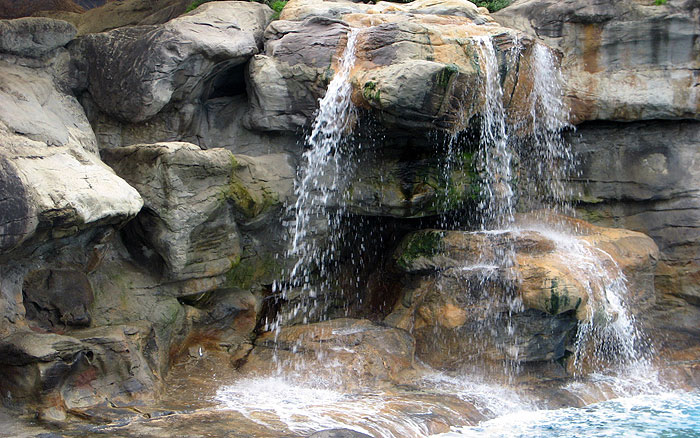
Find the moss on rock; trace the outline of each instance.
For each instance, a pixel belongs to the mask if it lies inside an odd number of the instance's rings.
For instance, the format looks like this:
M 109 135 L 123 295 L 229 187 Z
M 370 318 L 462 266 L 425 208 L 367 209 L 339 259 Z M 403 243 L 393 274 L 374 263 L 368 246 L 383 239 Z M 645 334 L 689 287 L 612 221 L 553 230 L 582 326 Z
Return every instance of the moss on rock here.
M 428 230 L 426 231 L 420 231 L 410 234 L 403 242 L 399 251 L 397 259 L 397 265 L 402 268 L 408 269 L 415 260 L 421 257 L 432 257 L 444 251 L 443 233 L 435 230 Z

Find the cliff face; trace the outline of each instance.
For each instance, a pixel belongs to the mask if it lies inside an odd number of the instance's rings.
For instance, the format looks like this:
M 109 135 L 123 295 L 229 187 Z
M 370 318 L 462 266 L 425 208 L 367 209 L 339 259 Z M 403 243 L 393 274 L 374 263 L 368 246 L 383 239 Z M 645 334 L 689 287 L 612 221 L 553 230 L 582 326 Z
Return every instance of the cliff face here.
M 560 218 L 585 244 L 606 252 L 628 280 L 630 308 L 661 334 L 656 340 L 675 358 L 698 360 L 684 347 L 697 347 L 700 316 L 700 199 L 698 95 L 699 9 L 691 0 L 657 7 L 636 1 L 611 2 L 520 0 L 493 16 L 465 0 L 417 0 L 408 4 L 291 0 L 276 21 L 267 5 L 245 2 L 211 2 L 179 17 L 181 4 L 159 10 L 129 2 L 112 2 L 65 21 L 40 17 L 0 21 L 0 337 L 0 393 L 8 406 L 37 408 L 46 419 L 62 420 L 67 413 L 94 419 L 105 399 L 116 406 L 157 399 L 172 364 L 201 357 L 203 348 L 249 370 L 271 367 L 274 335 L 256 336 L 277 313 L 291 312 L 308 298 L 288 280 L 296 259 L 287 255 L 297 194 L 294 189 L 307 132 L 349 39 L 350 29 L 357 30 L 355 61 L 348 78 L 359 127 L 351 138 L 351 160 L 325 177 L 344 182 L 347 194 L 327 197 L 323 209 L 346 227 L 339 244 L 323 248 L 338 279 L 323 298 L 325 316 L 358 318 L 303 327 L 294 326 L 302 317 L 289 318 L 282 333 L 285 354 L 293 357 L 291 343 L 309 331 L 308 352 L 327 340 L 328 330 L 361 328 L 372 336 L 346 335 L 359 346 L 356 357 L 337 352 L 337 360 L 361 364 L 362 376 L 396 384 L 407 370 L 415 371 L 414 354 L 437 367 L 458 367 L 465 357 L 559 367 L 570 356 L 577 325 L 593 321 L 600 303 L 573 272 L 563 250 L 541 230 L 513 236 L 518 282 L 505 270 L 479 290 L 460 268 L 484 262 L 473 254 L 500 254 L 503 241 L 459 231 L 432 232 L 449 218 L 452 228 L 467 227 L 479 204 L 476 134 L 488 110 L 482 90 L 490 68 L 497 73 L 505 117 L 521 137 L 533 134 L 537 54 L 542 41 L 559 50 L 574 131 L 568 138 L 578 158 L 580 172 L 570 176 L 580 217 L 598 225 L 637 231 L 607 229 Z M 517 345 L 505 345 L 502 315 L 513 313 L 520 335 Z M 337 230 L 323 217 L 312 217 L 310 233 L 321 242 Z M 484 319 L 497 337 L 470 338 Z M 492 297 L 508 293 L 520 299 L 518 310 Z M 448 147 L 458 137 L 471 146 L 457 154 Z M 309 276 L 320 280 L 329 273 L 320 267 Z M 477 292 L 466 298 L 456 292 L 466 288 Z M 492 51 L 495 66 L 485 65 Z
M 516 1 L 509 7 L 494 15 L 499 22 L 542 39 L 563 52 L 562 65 L 567 84 L 573 119 L 579 124 L 571 142 L 581 161 L 580 174 L 573 178 L 580 193 L 579 209 L 583 218 L 602 225 L 622 227 L 643 232 L 654 238 L 660 249 L 660 262 L 656 276 L 660 330 L 677 332 L 668 339 L 697 337 L 699 257 L 700 253 L 698 179 L 697 173 L 699 122 L 698 68 L 700 61 L 697 37 L 700 27 L 700 6 L 694 1 L 675 1 L 659 7 L 649 2 L 561 1 Z

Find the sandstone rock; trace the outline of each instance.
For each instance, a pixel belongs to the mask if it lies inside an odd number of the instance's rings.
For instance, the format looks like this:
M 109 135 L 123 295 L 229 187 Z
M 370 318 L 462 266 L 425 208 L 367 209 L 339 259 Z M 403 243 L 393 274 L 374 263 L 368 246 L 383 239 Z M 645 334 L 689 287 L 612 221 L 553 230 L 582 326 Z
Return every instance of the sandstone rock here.
M 293 189 L 294 168 L 286 155 L 274 154 L 257 157 L 235 156 L 225 149 L 202 150 L 188 143 L 161 143 L 104 150 L 103 157 L 116 171 L 139 191 L 145 200 L 145 209 L 125 230 L 129 247 L 133 255 L 172 280 L 189 281 L 199 285 L 199 291 L 184 287 L 184 295 L 215 289 L 223 285 L 225 278 L 221 276 L 227 272 L 232 286 L 249 287 L 279 270 L 272 258 L 283 248 L 278 240 L 285 236 L 271 237 L 271 230 L 281 228 L 280 217 L 281 204 L 289 200 Z
M 293 0 L 285 8 L 280 21 L 274 21 L 265 33 L 265 53 L 254 57 L 248 71 L 251 110 L 247 122 L 252 128 L 271 131 L 294 130 L 308 122 L 316 109 L 316 101 L 323 93 L 346 43 L 349 27 L 358 29 L 355 67 L 351 79 L 354 90 L 353 101 L 357 106 L 370 109 L 387 125 L 415 129 L 436 127 L 453 130 L 465 128 L 470 118 L 479 112 L 487 45 L 494 45 L 506 96 L 527 96 L 532 86 L 531 79 L 519 80 L 518 66 L 531 55 L 533 41 L 492 22 L 490 17 L 480 15 L 474 5 L 467 1 L 423 1 L 400 5 L 381 2 L 376 5 L 316 0 Z
M 627 292 L 622 298 L 630 314 L 645 315 L 654 304 L 653 274 L 658 250 L 652 240 L 641 234 L 625 230 L 600 228 L 571 219 L 523 216 L 515 230 L 479 233 L 452 231 L 422 231 L 408 236 L 397 251 L 397 264 L 403 270 L 414 274 L 413 280 L 407 282 L 403 298 L 384 322 L 412 331 L 416 337 L 418 356 L 436 366 L 458 366 L 462 354 L 469 359 L 532 361 L 554 360 L 562 357 L 578 320 L 605 324 L 606 319 L 616 318 L 608 307 L 605 288 L 610 288 L 621 271 L 627 279 L 627 288 L 616 293 Z M 514 253 L 514 265 L 511 270 L 500 263 L 510 250 Z
M 0 0 L 0 18 L 5 19 L 14 19 L 24 17 L 28 17 L 44 11 L 58 11 L 77 14 L 84 12 L 84 8 L 80 6 L 71 0 L 38 0 L 34 1 L 18 2 L 11 0 Z
M 0 20 L 0 52 L 26 57 L 37 58 L 47 54 L 52 51 L 69 43 L 75 36 L 77 31 L 74 26 L 67 22 L 63 21 L 44 18 L 23 18 L 14 20 Z
M 586 120 L 611 120 L 630 121 L 637 120 L 698 118 L 700 99 L 697 89 L 698 50 L 696 41 L 700 32 L 697 4 L 691 1 L 671 2 L 662 6 L 655 6 L 629 0 L 615 2 L 580 0 L 519 0 L 493 15 L 499 23 L 543 39 L 549 45 L 559 49 L 565 54 L 562 63 L 571 102 L 573 121 L 578 122 Z
M 351 387 L 363 387 L 364 385 L 383 382 L 399 381 L 399 375 L 413 366 L 414 341 L 408 333 L 402 330 L 380 326 L 365 320 L 341 319 L 312 324 L 286 327 L 276 335 L 272 332 L 266 333 L 256 339 L 255 346 L 241 370 L 256 375 L 265 375 L 275 371 L 278 361 L 293 369 L 298 366 L 302 369 L 314 369 L 314 374 Z
M 0 361 L 3 371 L 0 381 L 3 396 L 15 403 L 21 402 L 68 411 L 106 402 L 116 404 L 132 403 L 136 400 L 153 400 L 156 387 L 147 363 L 141 354 L 143 337 L 138 328 L 119 326 L 99 329 L 86 329 L 69 336 L 28 332 L 19 332 L 0 341 Z
M 401 156 L 401 152 L 393 150 L 389 151 L 384 150 L 380 153 L 366 152 L 356 158 L 358 164 L 352 175 L 352 179 L 349 185 L 347 198 L 343 202 L 350 213 L 371 216 L 416 217 L 430 216 L 464 207 L 475 195 L 473 170 L 470 156 L 465 156 L 461 163 L 454 163 L 449 176 L 445 170 L 447 160 L 436 157 L 421 156 L 416 152 L 409 161 L 394 157 Z
M 188 304 L 186 310 L 190 326 L 187 331 L 187 338 L 183 341 L 181 350 L 188 349 L 189 356 L 199 359 L 208 351 L 213 350 L 223 351 L 229 354 L 229 361 L 234 362 L 243 358 L 252 348 L 251 340 L 256 326 L 261 306 L 260 300 L 249 291 L 237 289 L 224 289 L 180 299 Z
M 266 6 L 252 2 L 213 2 L 204 5 L 190 13 L 174 19 L 163 25 L 127 27 L 104 33 L 87 35 L 77 40 L 71 47 L 71 53 L 77 59 L 76 64 L 86 79 L 86 87 L 95 103 L 101 111 L 124 121 L 141 122 L 150 118 L 162 110 L 168 103 L 196 100 L 216 77 L 245 62 L 262 47 L 262 33 L 273 12 Z M 129 90 L 128 96 L 124 96 L 123 90 Z
M 94 299 L 92 288 L 86 275 L 80 271 L 43 269 L 26 275 L 23 287 L 23 299 L 27 319 L 36 321 L 41 327 L 50 331 L 56 331 L 69 326 L 88 326 L 91 320 L 89 309 Z

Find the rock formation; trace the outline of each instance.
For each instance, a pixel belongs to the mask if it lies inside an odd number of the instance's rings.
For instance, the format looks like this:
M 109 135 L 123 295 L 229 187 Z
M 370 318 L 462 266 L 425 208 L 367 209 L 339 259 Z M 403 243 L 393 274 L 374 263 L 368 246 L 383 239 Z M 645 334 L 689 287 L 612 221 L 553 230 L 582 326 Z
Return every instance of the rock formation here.
M 75 417 L 102 422 L 153 411 L 174 365 L 209 363 L 249 375 L 274 374 L 280 365 L 316 364 L 348 386 L 379 386 L 396 391 L 427 372 L 421 361 L 441 370 L 507 362 L 562 379 L 582 370 L 578 337 L 625 321 L 607 293 L 608 283 L 627 283 L 622 302 L 641 325 L 660 334 L 654 340 L 668 359 L 697 364 L 700 305 L 698 127 L 698 6 L 690 0 L 655 7 L 642 1 L 519 0 L 494 15 L 466 0 L 416 0 L 409 3 L 291 0 L 276 20 L 269 6 L 253 2 L 215 1 L 185 13 L 189 2 L 131 0 L 107 3 L 84 12 L 56 7 L 42 16 L 0 21 L 0 327 L 0 398 L 6 406 L 58 422 Z M 575 131 L 567 137 L 579 161 L 579 172 L 568 176 L 578 216 L 597 225 L 544 212 L 519 216 L 509 230 L 483 232 L 478 216 L 484 204 L 481 132 L 490 121 L 485 85 L 491 74 L 500 86 L 504 117 L 517 152 L 515 182 L 530 189 L 524 151 L 536 135 L 537 52 L 545 43 L 558 51 Z M 309 267 L 303 281 L 319 289 L 298 287 L 288 276 L 296 261 L 287 253 L 295 219 L 295 186 L 310 127 L 352 32 L 356 37 L 355 62 L 350 72 L 353 132 L 344 132 L 341 194 L 323 204 L 325 214 L 341 216 L 330 226 L 322 216 L 311 232 L 320 239 L 339 233 L 323 251 L 333 262 Z M 440 399 L 443 418 L 483 418 L 467 410 Z M 592 254 L 605 285 L 597 284 L 576 264 Z M 316 314 L 298 316 L 302 304 L 317 303 Z M 522 208 L 535 193 L 524 193 L 512 202 Z M 298 317 L 279 322 L 275 316 L 293 310 Z M 339 176 L 324 173 L 316 185 Z M 444 431 L 437 422 L 424 430 Z

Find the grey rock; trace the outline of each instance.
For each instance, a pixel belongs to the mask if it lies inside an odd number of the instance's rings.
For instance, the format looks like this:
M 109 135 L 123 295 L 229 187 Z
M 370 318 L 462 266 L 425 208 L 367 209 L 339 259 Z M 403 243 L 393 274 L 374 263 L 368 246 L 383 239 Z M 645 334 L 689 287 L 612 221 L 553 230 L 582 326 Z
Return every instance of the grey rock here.
M 0 157 L 4 171 L 1 184 L 8 189 L 0 201 L 6 208 L 0 211 L 0 253 L 9 252 L 29 240 L 38 242 L 73 234 L 86 228 L 108 224 L 120 224 L 131 218 L 140 210 L 142 202 L 137 193 L 100 161 L 93 133 L 82 109 L 75 98 L 59 90 L 53 77 L 36 69 L 0 61 L 0 137 L 3 147 Z
M 120 28 L 106 33 L 92 34 L 80 38 L 69 47 L 79 69 L 87 76 L 87 89 L 100 110 L 124 121 L 141 122 L 150 118 L 162 110 L 168 103 L 199 99 L 209 81 L 215 79 L 216 73 L 242 64 L 262 48 L 262 34 L 273 13 L 267 6 L 252 2 L 211 2 L 188 14 L 174 19 L 163 25 Z M 123 90 L 130 90 L 127 96 Z
M 10 20 L 0 20 L 0 53 L 7 53 L 23 57 L 38 58 L 48 54 L 56 49 L 67 45 L 76 36 L 77 30 L 73 25 L 65 21 L 33 17 Z
M 584 124 L 570 140 L 581 162 L 581 175 L 576 180 L 574 191 L 580 193 L 578 208 L 582 217 L 606 226 L 619 226 L 643 232 L 653 238 L 660 250 L 660 260 L 656 275 L 656 289 L 661 308 L 663 325 L 685 331 L 697 332 L 697 325 L 684 315 L 695 312 L 700 304 L 700 291 L 696 279 L 700 272 L 700 174 L 697 168 L 700 156 L 696 145 L 700 142 L 700 124 L 694 121 L 674 122 L 652 121 L 621 125 L 612 123 Z
M 145 209 L 127 231 L 138 241 L 131 242 L 133 249 L 144 260 L 151 260 L 150 266 L 158 267 L 159 261 L 166 277 L 175 280 L 211 277 L 227 272 L 240 256 L 240 236 L 226 197 L 235 159 L 229 151 L 222 149 L 201 150 L 198 146 L 185 143 L 160 143 L 151 145 L 137 145 L 103 151 L 103 158 L 120 175 L 136 188 L 144 199 Z
M 78 31 L 79 35 L 102 32 L 125 26 L 162 24 L 183 14 L 192 2 L 191 0 L 122 0 L 120 1 L 100 1 L 101 5 L 98 7 L 86 8 L 90 10 L 79 14 L 65 11 L 39 11 L 34 14 L 68 21 L 74 24 Z
M 35 322 L 42 328 L 51 331 L 56 331 L 64 329 L 68 326 L 88 326 L 91 320 L 89 309 L 94 300 L 93 290 L 86 275 L 80 271 L 63 269 L 59 270 L 44 269 L 32 272 L 25 277 L 23 288 L 23 300 L 26 312 L 26 318 Z
M 426 217 L 465 207 L 474 195 L 471 177 L 471 163 L 467 161 L 463 163 L 453 164 L 450 174 L 446 173 L 444 160 L 439 157 L 421 156 L 416 151 L 409 160 L 403 160 L 395 157 L 402 155 L 398 150 L 384 150 L 380 153 L 365 152 L 357 158 L 357 168 L 352 170 L 352 179 L 349 184 L 348 195 L 344 202 L 345 206 L 351 213 L 370 216 L 413 217 Z
M 155 394 L 156 385 L 147 363 L 141 353 L 144 338 L 136 328 L 120 326 L 95 329 L 85 329 L 68 336 L 53 334 L 41 334 L 28 331 L 18 332 L 0 341 L 2 375 L 0 377 L 0 387 L 5 395 L 10 394 L 13 400 L 49 408 L 56 405 L 61 409 L 77 409 L 101 403 L 106 399 L 114 403 L 129 403 L 135 399 L 152 400 Z

